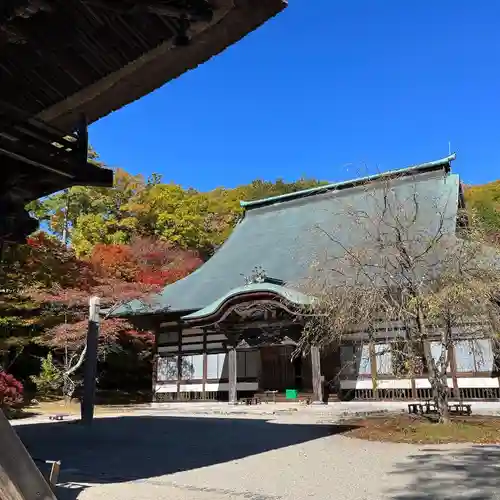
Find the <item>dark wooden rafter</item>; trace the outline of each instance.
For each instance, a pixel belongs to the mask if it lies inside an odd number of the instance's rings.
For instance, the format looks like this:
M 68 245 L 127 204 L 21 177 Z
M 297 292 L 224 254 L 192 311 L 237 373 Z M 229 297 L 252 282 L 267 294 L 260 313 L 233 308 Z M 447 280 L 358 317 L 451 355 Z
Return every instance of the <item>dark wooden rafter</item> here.
M 0 57 L 0 86 L 3 96 L 8 95 L 16 106 L 32 113 L 37 113 L 112 73 L 119 70 L 169 39 L 174 40 L 174 44 L 185 45 L 189 43 L 189 32 L 193 23 L 206 23 L 212 21 L 213 9 L 207 0 L 160 0 L 145 2 L 134 0 L 122 1 L 112 0 L 4 0 L 0 12 L 0 46 L 2 50 Z
M 88 136 L 86 119 L 82 116 L 73 133 L 67 134 L 52 127 L 5 103 L 0 102 L 0 155 L 20 164 L 35 168 L 60 178 L 61 186 L 54 186 L 57 190 L 71 185 L 82 184 L 109 186 L 113 180 L 110 170 L 98 168 L 87 162 Z M 46 194 L 41 186 L 43 179 L 33 179 L 28 192 L 33 195 L 31 199 L 37 198 Z M 21 199 L 23 203 L 30 199 Z
M 148 13 L 157 15 L 163 17 L 167 17 L 175 19 L 187 19 L 191 21 L 211 21 L 213 14 L 213 10 L 210 5 L 206 0 L 194 0 L 187 2 L 156 1 L 142 2 L 135 0 L 122 1 L 112 0 L 82 0 L 85 4 L 114 12 L 127 15 L 133 15 L 139 13 Z
M 90 123 L 147 94 L 201 64 L 239 40 L 286 7 L 286 0 L 3 0 L 0 4 L 0 98 L 68 132 L 80 113 L 84 113 Z
M 111 186 L 113 179 L 112 171 L 97 167 L 87 162 L 88 136 L 86 119 L 82 116 L 73 133 L 64 133 L 36 119 L 8 104 L 0 102 L 0 154 L 4 174 L 0 181 L 0 206 L 4 215 L 0 224 L 0 241 L 20 242 L 36 228 L 36 222 L 31 219 L 24 209 L 26 203 L 54 192 L 75 185 L 88 185 Z
M 49 2 L 46 0 L 3 0 L 0 6 L 0 26 L 4 26 L 9 22 L 17 18 L 27 19 L 41 11 L 49 11 L 51 10 Z
M 29 116 L 17 109 L 4 103 L 0 102 L 0 154 L 75 181 L 86 172 L 81 172 L 81 166 L 87 164 L 88 137 L 86 120 L 82 117 L 73 134 L 65 134 Z

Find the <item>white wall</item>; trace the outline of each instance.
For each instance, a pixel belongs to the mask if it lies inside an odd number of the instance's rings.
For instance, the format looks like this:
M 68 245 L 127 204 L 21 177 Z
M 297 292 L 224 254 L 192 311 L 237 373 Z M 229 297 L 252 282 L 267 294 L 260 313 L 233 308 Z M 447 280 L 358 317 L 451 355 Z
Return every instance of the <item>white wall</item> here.
M 228 379 L 228 364 L 227 353 L 207 353 L 207 379 L 213 382 L 205 384 L 205 392 L 229 391 L 229 386 L 227 382 L 221 383 L 220 379 Z M 157 360 L 157 379 L 154 392 L 161 393 L 173 393 L 177 392 L 177 366 L 177 356 L 160 357 Z M 260 373 L 261 365 L 260 350 L 252 350 L 248 351 L 237 351 L 237 378 L 250 378 L 257 379 Z M 199 380 L 203 378 L 203 354 L 192 355 L 182 354 L 182 380 Z M 237 390 L 244 391 L 258 390 L 258 380 L 247 382 L 237 381 Z M 195 384 L 180 384 L 180 392 L 203 392 L 203 383 Z

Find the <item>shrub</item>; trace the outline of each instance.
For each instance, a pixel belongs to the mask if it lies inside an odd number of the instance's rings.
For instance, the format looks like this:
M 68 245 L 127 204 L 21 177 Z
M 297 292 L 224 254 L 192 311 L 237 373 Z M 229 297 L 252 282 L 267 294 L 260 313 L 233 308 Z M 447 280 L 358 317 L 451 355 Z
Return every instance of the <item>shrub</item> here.
M 23 400 L 23 385 L 19 381 L 9 374 L 4 371 L 0 371 L 0 408 L 2 409 L 9 408 L 16 405 L 21 403 Z
M 31 377 L 32 382 L 36 385 L 37 393 L 44 396 L 48 396 L 60 391 L 63 381 L 61 372 L 54 363 L 52 358 L 52 354 L 50 352 L 46 358 L 42 359 L 41 364 L 41 369 L 39 375 Z

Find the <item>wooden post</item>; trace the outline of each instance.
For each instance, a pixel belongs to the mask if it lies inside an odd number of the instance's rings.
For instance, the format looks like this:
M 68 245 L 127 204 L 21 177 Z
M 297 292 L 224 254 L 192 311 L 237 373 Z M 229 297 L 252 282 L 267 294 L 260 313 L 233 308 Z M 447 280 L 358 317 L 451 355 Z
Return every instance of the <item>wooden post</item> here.
M 181 381 L 183 376 L 182 361 L 183 357 L 182 336 L 183 328 L 179 319 L 177 326 L 178 337 L 177 346 L 177 376 L 177 382 L 176 380 L 177 388 L 176 395 L 177 401 L 181 401 Z
M 206 388 L 208 372 L 208 368 L 207 347 L 207 334 L 206 330 L 203 330 L 203 383 L 202 381 L 203 400 L 207 400 L 206 393 Z
M 310 354 L 311 358 L 312 377 L 313 393 L 313 404 L 324 404 L 323 399 L 323 392 L 321 372 L 321 366 L 320 351 L 318 346 L 312 346 Z
M 202 378 L 203 376 L 202 387 L 202 399 L 205 400 L 207 399 L 206 388 L 207 381 L 208 365 L 208 360 L 207 356 L 206 347 L 205 350 L 202 355 L 203 357 L 203 373 Z
M 152 393 L 152 401 L 153 403 L 157 401 L 156 396 L 156 390 L 158 374 L 158 365 L 159 355 L 155 353 L 153 356 L 152 377 L 152 383 L 151 387 Z M 157 339 L 154 344 L 157 345 Z
M 411 396 L 413 400 L 417 400 L 417 391 L 415 375 L 412 372 L 411 377 Z
M 371 339 L 368 345 L 369 349 L 369 354 L 371 371 L 372 387 L 372 393 L 374 399 L 378 399 L 378 372 L 376 355 L 375 344 Z
M 229 387 L 229 404 L 237 404 L 237 352 L 235 346 L 230 346 L 228 353 L 228 365 Z
M 453 394 L 454 398 L 460 400 L 460 392 L 458 384 L 457 371 L 457 366 L 455 352 L 455 346 L 451 345 L 448 349 L 449 365 L 452 377 L 453 389 Z
M 91 426 L 93 421 L 94 414 L 95 392 L 97 369 L 97 353 L 99 329 L 99 319 L 100 301 L 99 297 L 91 297 L 89 301 L 89 318 L 87 338 L 84 378 L 83 396 L 81 404 L 81 415 L 82 423 L 87 426 Z

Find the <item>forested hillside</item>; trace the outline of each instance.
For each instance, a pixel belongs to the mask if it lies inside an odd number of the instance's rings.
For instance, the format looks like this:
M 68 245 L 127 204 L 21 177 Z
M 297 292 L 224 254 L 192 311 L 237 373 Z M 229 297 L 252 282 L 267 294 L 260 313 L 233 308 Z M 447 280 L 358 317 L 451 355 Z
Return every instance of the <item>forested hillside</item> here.
M 210 192 L 201 192 L 163 181 L 156 173 L 146 180 L 118 168 L 113 189 L 76 187 L 35 202 L 29 207 L 33 215 L 39 219 L 42 230 L 33 235 L 24 246 L 5 249 L 1 266 L 2 291 L 0 296 L 0 406 L 2 406 L 2 390 L 19 391 L 1 372 L 11 373 L 39 395 L 55 393 L 73 394 L 80 383 L 89 295 L 98 294 L 105 306 L 112 307 L 134 298 L 141 299 L 190 273 L 205 261 L 228 236 L 241 214 L 239 200 L 251 200 L 293 192 L 322 184 L 315 179 L 303 179 L 290 183 L 279 180 L 272 182 L 260 180 L 231 189 L 221 187 Z M 138 332 L 127 321 L 106 319 L 102 323 L 99 351 L 99 388 L 135 391 L 149 388 L 153 337 L 150 332 Z M 466 188 L 468 206 L 475 210 L 493 240 L 498 241 L 500 233 L 500 181 Z M 100 164 L 97 154 L 91 150 L 92 162 Z
M 465 197 L 468 210 L 474 210 L 488 235 L 491 240 L 497 243 L 500 242 L 500 181 L 495 181 L 484 185 L 470 186 L 465 186 Z

